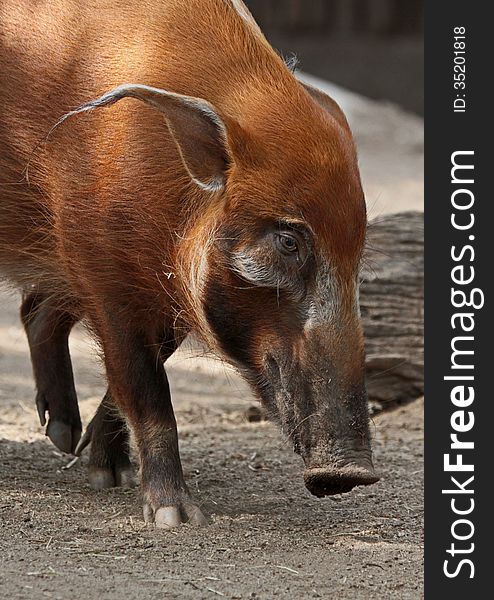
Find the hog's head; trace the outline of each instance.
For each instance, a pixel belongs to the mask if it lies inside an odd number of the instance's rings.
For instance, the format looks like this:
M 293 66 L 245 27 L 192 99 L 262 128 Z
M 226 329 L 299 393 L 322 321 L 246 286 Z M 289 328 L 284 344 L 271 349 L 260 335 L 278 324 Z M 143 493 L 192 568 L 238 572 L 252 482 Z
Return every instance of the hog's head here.
M 366 232 L 366 209 L 353 141 L 346 119 L 334 101 L 321 92 L 299 83 L 290 75 L 285 85 L 269 93 L 258 89 L 242 97 L 241 109 L 221 111 L 207 101 L 140 85 L 124 85 L 85 107 L 103 106 L 129 96 L 145 101 L 163 112 L 186 169 L 202 200 L 200 211 L 182 243 L 183 278 L 189 299 L 188 308 L 205 339 L 242 373 L 305 462 L 305 484 L 316 497 L 345 492 L 356 486 L 377 482 L 372 462 L 365 378 L 364 343 L 359 311 L 359 272 Z

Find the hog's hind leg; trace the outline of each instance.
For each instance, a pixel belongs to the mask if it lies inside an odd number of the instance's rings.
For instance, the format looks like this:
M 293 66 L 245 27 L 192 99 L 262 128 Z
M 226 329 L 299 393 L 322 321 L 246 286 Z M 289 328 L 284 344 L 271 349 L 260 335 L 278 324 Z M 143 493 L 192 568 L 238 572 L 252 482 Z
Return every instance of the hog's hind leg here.
M 93 489 L 98 490 L 120 486 L 126 488 L 134 487 L 136 483 L 135 473 L 130 460 L 130 442 L 128 428 L 118 409 L 112 400 L 108 390 L 88 426 L 75 451 L 76 455 L 80 455 L 86 446 L 91 443 L 88 471 L 89 483 Z
M 21 310 L 21 318 L 27 335 L 37 392 L 36 404 L 41 425 L 46 425 L 46 412 L 49 416 L 46 434 L 59 449 L 66 453 L 73 453 L 81 436 L 82 427 L 74 381 L 68 343 L 69 334 L 78 318 L 59 305 L 56 299 L 34 291 L 24 295 Z

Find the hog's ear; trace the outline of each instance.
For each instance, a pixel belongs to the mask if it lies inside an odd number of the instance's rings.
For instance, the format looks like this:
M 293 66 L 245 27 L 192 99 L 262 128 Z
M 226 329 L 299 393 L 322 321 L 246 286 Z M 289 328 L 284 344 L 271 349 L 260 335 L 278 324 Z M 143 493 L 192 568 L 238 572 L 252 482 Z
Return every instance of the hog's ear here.
M 313 99 L 324 109 L 335 118 L 338 123 L 350 133 L 350 127 L 344 114 L 337 102 L 328 95 L 319 89 L 304 82 L 300 82 L 301 84 Z
M 220 190 L 225 186 L 227 168 L 231 161 L 229 151 L 225 124 L 211 104 L 202 99 L 182 95 L 160 89 L 138 84 L 124 84 L 96 99 L 85 104 L 65 115 L 58 123 L 75 114 L 110 105 L 124 98 L 136 98 L 154 107 L 163 113 L 170 131 L 176 143 L 185 167 L 193 181 L 201 188 L 210 191 Z

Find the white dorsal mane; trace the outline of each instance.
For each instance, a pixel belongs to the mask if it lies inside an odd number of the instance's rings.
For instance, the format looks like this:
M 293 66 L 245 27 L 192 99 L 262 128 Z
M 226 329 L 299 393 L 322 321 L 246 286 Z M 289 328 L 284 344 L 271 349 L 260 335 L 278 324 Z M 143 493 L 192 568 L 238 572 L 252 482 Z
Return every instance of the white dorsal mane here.
M 232 7 L 242 18 L 256 33 L 258 35 L 264 37 L 262 31 L 247 7 L 242 0 L 224 0 L 232 6 Z

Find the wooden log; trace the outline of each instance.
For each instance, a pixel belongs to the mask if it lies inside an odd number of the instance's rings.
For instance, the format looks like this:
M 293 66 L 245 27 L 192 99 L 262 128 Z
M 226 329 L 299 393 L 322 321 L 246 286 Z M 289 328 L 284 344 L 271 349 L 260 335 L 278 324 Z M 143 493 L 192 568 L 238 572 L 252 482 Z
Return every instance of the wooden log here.
M 414 400 L 423 395 L 424 388 L 423 327 L 423 212 L 405 212 L 378 218 L 370 224 L 361 291 L 361 310 L 366 340 L 366 353 L 367 385 L 372 413 Z

